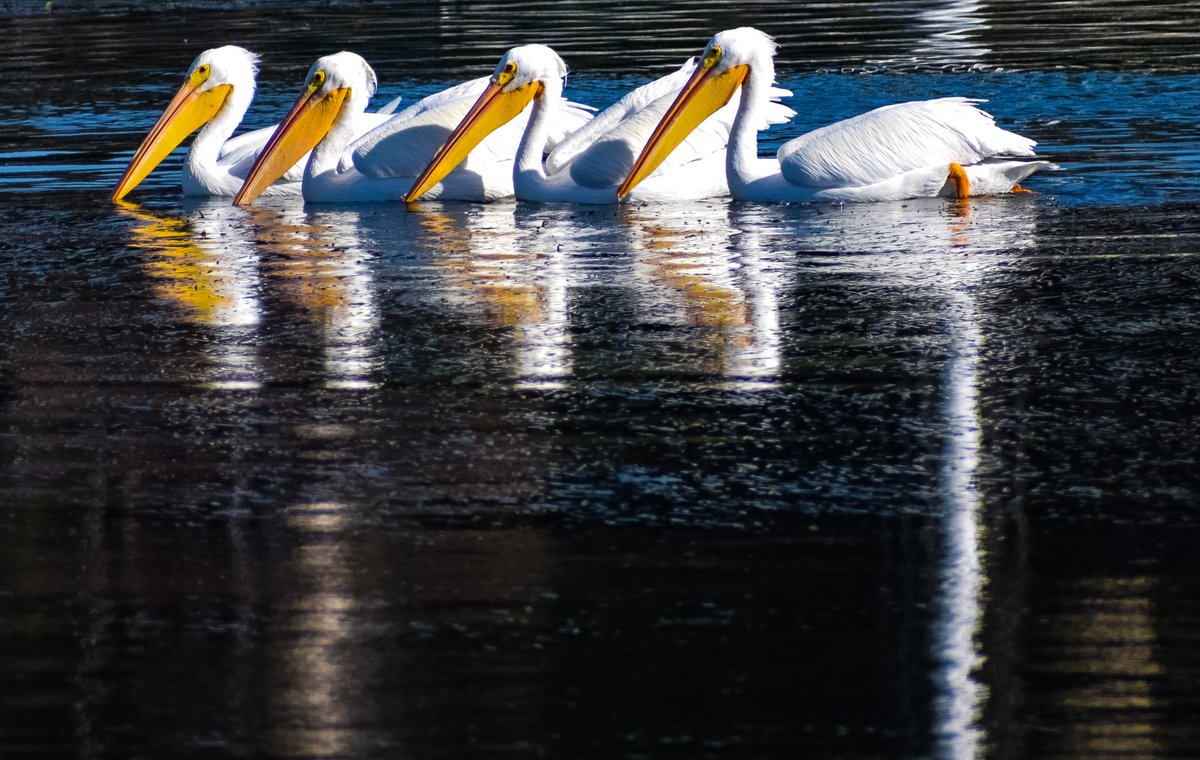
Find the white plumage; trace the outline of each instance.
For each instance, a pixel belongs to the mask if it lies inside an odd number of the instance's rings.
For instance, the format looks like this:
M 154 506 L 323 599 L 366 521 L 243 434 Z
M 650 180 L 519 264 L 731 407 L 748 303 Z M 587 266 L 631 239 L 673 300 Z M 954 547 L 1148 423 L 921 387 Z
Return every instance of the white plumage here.
M 510 49 L 500 60 L 488 88 L 427 169 L 427 177 L 434 177 L 466 153 L 473 161 L 478 150 L 471 144 L 489 129 L 509 129 L 512 123 L 491 117 L 489 109 L 515 108 L 506 101 L 531 98 L 534 108 L 517 153 L 513 181 L 516 197 L 527 200 L 593 203 L 616 203 L 616 188 L 632 166 L 637 153 L 691 73 L 692 61 L 673 73 L 631 91 L 550 149 L 544 125 L 554 120 L 563 107 L 562 88 L 568 67 L 552 49 L 543 45 L 527 45 Z M 638 191 L 638 198 L 672 200 L 723 195 L 729 192 L 721 170 L 725 145 L 737 109 L 731 108 L 708 118 Z M 760 128 L 787 121 L 795 113 L 773 99 L 791 94 L 773 87 L 759 123 Z M 418 181 L 409 197 L 410 201 L 422 193 Z
M 482 77 L 428 96 L 369 130 L 362 129 L 365 107 L 376 87 L 375 72 L 359 55 L 343 52 L 323 57 L 313 64 L 306 80 L 306 89 L 271 139 L 234 203 L 250 203 L 268 178 L 274 175 L 291 156 L 304 149 L 313 151 L 303 172 L 302 193 L 306 201 L 337 202 L 396 200 L 404 198 L 415 178 L 488 82 Z M 430 194 L 443 199 L 487 201 L 512 196 L 512 162 L 527 113 L 510 130 L 497 132 L 474 161 L 451 174 Z M 582 125 L 592 115 L 588 109 L 571 104 L 562 110 L 549 131 L 560 136 Z
M 975 106 L 982 101 L 966 98 L 947 98 L 890 105 L 807 133 L 783 145 L 773 160 L 758 157 L 756 134 L 774 77 L 774 41 L 754 28 L 740 28 L 715 34 L 683 91 L 668 111 L 621 190 L 628 193 L 661 160 L 672 139 L 712 107 L 729 107 L 739 86 L 741 90 L 724 169 L 732 196 L 741 200 L 773 202 L 825 200 L 872 201 L 963 194 L 969 190 L 952 177 L 960 166 L 971 194 L 991 194 L 1010 191 L 1024 178 L 1051 163 L 1035 159 L 1034 141 L 997 127 L 992 117 Z
M 184 83 L 135 154 L 114 195 L 116 201 L 129 192 L 193 131 L 199 130 L 189 149 L 182 171 L 182 189 L 186 196 L 232 196 L 237 193 L 254 162 L 277 126 L 273 126 L 233 136 L 255 96 L 258 56 L 243 48 L 231 45 L 204 51 L 193 61 L 186 74 Z M 302 161 L 291 167 L 264 192 L 271 195 L 299 195 L 303 166 Z M 383 123 L 398 99 L 364 119 L 363 127 L 368 128 Z
M 343 153 L 339 171 L 347 171 L 352 167 L 367 176 L 377 178 L 407 177 L 410 182 L 422 169 L 486 85 L 488 77 L 480 77 L 429 95 L 405 109 L 392 119 L 354 141 Z M 519 130 L 514 129 L 481 147 L 476 163 L 503 161 L 511 163 L 511 156 L 501 155 L 502 150 L 519 139 Z M 577 123 L 585 123 L 589 114 L 579 113 Z

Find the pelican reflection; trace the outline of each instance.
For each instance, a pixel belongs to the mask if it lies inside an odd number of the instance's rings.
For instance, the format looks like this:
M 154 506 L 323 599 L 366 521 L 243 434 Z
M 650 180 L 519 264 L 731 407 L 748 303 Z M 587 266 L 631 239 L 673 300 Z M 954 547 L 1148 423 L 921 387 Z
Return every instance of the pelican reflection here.
M 948 319 L 949 347 L 943 378 L 944 393 L 942 404 L 945 428 L 938 486 L 942 501 L 942 549 L 938 572 L 939 588 L 934 634 L 935 681 L 938 695 L 935 704 L 935 733 L 939 756 L 947 758 L 978 757 L 983 736 L 978 723 L 984 691 L 975 673 L 982 660 L 979 642 L 985 580 L 982 564 L 982 504 L 976 481 L 980 452 L 979 368 L 981 343 L 980 315 L 976 295 L 982 268 L 959 261 L 960 266 L 945 267 L 941 287 Z M 971 244 L 970 230 L 959 227 L 952 235 L 952 246 L 963 247 Z
M 1038 210 L 1026 198 L 996 198 L 946 202 L 942 199 L 917 199 L 903 202 L 819 207 L 740 207 L 739 226 L 755 225 L 761 244 L 803 250 L 801 266 L 819 266 L 821 270 L 880 278 L 890 285 L 910 284 L 927 292 L 943 287 L 957 276 L 954 268 L 945 268 L 946 255 L 1003 254 L 1032 248 Z M 993 256 L 961 264 L 974 271 L 978 269 L 993 270 L 996 264 Z
M 471 208 L 455 207 L 420 209 L 418 222 L 423 237 L 431 251 L 440 282 L 439 293 L 453 309 L 479 313 L 490 326 L 504 329 L 511 337 L 513 370 L 518 388 L 561 388 L 572 371 L 572 359 L 568 320 L 568 256 L 551 239 L 540 235 L 541 221 L 527 216 L 519 216 L 512 204 L 495 204 Z
M 324 210 L 317 213 L 308 213 L 298 206 L 244 212 L 254 230 L 255 242 L 262 258 L 262 272 L 268 289 L 279 296 L 307 323 L 319 328 L 325 387 L 357 390 L 375 387 L 381 364 L 378 343 L 380 315 L 375 277 L 371 264 L 374 257 L 361 242 L 359 213 L 355 211 Z
M 202 386 L 225 389 L 250 389 L 260 387 L 261 369 L 256 347 L 257 329 L 262 317 L 258 253 L 234 210 L 225 203 L 197 203 L 179 217 L 155 211 L 124 201 L 116 205 L 119 213 L 139 222 L 131 231 L 131 246 L 144 254 L 144 267 L 159 298 L 174 305 L 183 321 L 204 327 L 211 337 L 202 348 L 207 358 Z
M 730 222 L 731 211 L 728 203 L 699 204 L 623 208 L 622 217 L 631 251 L 639 309 L 650 317 L 697 328 L 693 334 L 702 335 L 700 356 L 703 371 L 721 376 L 723 388 L 758 389 L 776 386 L 781 366 L 780 293 L 791 275 L 790 260 L 760 246 L 754 236 L 740 231 Z
M 758 219 L 765 248 L 792 246 L 797 225 L 802 228 L 804 245 L 815 252 L 802 255 L 800 278 L 808 269 L 823 276 L 852 275 L 867 287 L 876 284 L 927 299 L 945 324 L 945 352 L 939 408 L 942 444 L 938 475 L 941 538 L 932 630 L 935 693 L 932 730 L 937 757 L 963 758 L 980 756 L 986 739 L 980 721 L 987 692 L 977 673 L 983 659 L 981 637 L 987 585 L 985 555 L 988 538 L 982 512 L 984 504 L 976 478 L 981 456 L 981 418 L 979 389 L 985 314 L 979 300 L 990 279 L 1003 271 L 1013 252 L 1035 245 L 1036 207 L 1024 200 L 995 199 L 982 202 L 912 202 L 874 205 L 869 212 L 849 206 L 802 211 L 751 209 L 746 214 L 799 216 L 788 225 L 765 219 Z

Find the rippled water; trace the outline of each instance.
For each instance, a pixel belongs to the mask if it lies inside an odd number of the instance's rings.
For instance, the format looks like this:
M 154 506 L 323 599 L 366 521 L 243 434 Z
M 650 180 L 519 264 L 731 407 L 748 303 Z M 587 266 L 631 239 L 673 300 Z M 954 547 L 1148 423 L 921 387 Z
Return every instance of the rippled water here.
M 377 3 L 178 2 L 165 9 L 100 2 L 0 2 L 1 64 L 11 96 L 0 118 L 0 200 L 6 210 L 0 276 L 0 757 L 1140 757 L 1200 755 L 1196 650 L 1198 505 L 1200 166 L 1197 129 L 1200 15 L 1191 4 L 1087 3 Z M 198 50 L 241 43 L 265 56 L 251 127 L 278 120 L 315 55 L 344 48 L 364 53 L 381 74 L 380 100 L 417 96 L 489 69 L 507 45 L 537 40 L 553 44 L 571 64 L 570 97 L 599 106 L 697 51 L 714 30 L 748 22 L 777 35 L 780 78 L 799 113 L 766 144 L 886 102 L 951 94 L 985 97 L 1001 124 L 1034 137 L 1063 170 L 1033 177 L 1038 196 L 849 206 L 757 206 L 724 202 L 601 209 L 539 204 L 310 206 L 278 200 L 251 211 L 179 197 L 177 155 L 117 207 L 107 194 Z

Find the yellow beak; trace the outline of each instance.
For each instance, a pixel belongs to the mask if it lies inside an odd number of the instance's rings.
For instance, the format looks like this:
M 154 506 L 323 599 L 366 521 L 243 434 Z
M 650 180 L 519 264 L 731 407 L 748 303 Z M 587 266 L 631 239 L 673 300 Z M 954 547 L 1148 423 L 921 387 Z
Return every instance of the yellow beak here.
M 231 84 L 221 84 L 201 93 L 197 91 L 202 81 L 192 77 L 180 88 L 156 123 L 141 144 L 111 197 L 112 202 L 119 201 L 132 190 L 169 154 L 190 134 L 211 120 L 223 105 L 233 88 Z
M 319 97 L 307 89 L 299 98 L 271 137 L 248 174 L 234 201 L 235 206 L 249 205 L 268 187 L 287 172 L 295 163 L 318 144 L 330 130 L 350 92 L 349 88 L 339 88 Z
M 718 75 L 712 75 L 712 70 L 701 63 L 683 88 L 662 119 L 639 155 L 631 171 L 617 191 L 618 199 L 623 199 L 641 182 L 658 168 L 671 152 L 698 126 L 707 118 L 727 103 L 749 74 L 749 67 L 745 65 L 735 66 Z
M 544 88 L 539 81 L 520 86 L 508 92 L 503 91 L 504 84 L 492 81 L 437 152 L 405 196 L 405 202 L 413 202 L 453 171 L 483 139 L 521 113 L 524 109 Z

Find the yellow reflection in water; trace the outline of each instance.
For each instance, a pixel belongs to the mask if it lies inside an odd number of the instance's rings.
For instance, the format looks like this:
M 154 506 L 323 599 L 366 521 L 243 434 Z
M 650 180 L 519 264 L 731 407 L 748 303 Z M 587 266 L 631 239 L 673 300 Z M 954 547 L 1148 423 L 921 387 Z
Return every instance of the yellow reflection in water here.
M 245 282 L 246 270 L 257 264 L 253 254 L 232 235 L 227 235 L 218 227 L 229 220 L 202 217 L 185 219 L 149 212 L 134 204 L 121 202 L 118 206 L 118 213 L 137 220 L 140 224 L 132 229 L 132 246 L 147 253 L 146 269 L 155 280 L 155 289 L 159 296 L 177 304 L 193 322 L 210 325 L 255 324 L 259 317 L 258 303 Z M 220 236 L 215 239 L 206 234 L 209 230 L 196 228 L 204 221 Z
M 268 286 L 296 308 L 295 315 L 320 328 L 326 375 L 325 385 L 330 388 L 353 389 L 374 388 L 377 384 L 373 377 L 379 368 L 378 337 L 379 312 L 374 274 L 371 268 L 371 257 L 360 243 L 359 214 L 352 212 L 326 211 L 309 215 L 300 206 L 281 210 L 259 209 L 246 213 L 255 231 L 254 238 L 263 261 L 262 270 Z
M 774 386 L 781 364 L 778 295 L 789 270 L 772 259 L 751 234 L 742 234 L 731 226 L 726 205 L 702 205 L 685 207 L 664 206 L 651 209 L 624 208 L 622 214 L 635 263 L 634 269 L 643 288 L 640 297 L 644 311 L 670 316 L 703 330 L 701 360 L 706 371 L 725 377 L 725 386 L 749 389 Z
M 639 261 L 648 268 L 650 276 L 677 292 L 692 324 L 720 328 L 736 328 L 745 326 L 749 322 L 744 295 L 735 285 L 730 270 L 721 259 L 728 259 L 728 251 L 717 251 L 715 245 L 726 240 L 722 237 L 697 236 L 696 231 L 667 226 L 657 216 L 640 216 L 631 213 L 625 217 L 626 222 L 637 226 L 634 236 L 639 242 Z M 721 342 L 729 340 L 737 331 L 727 329 L 714 339 Z
M 1064 600 L 1071 600 L 1067 611 L 1053 618 L 1053 656 L 1040 670 L 1060 678 L 1068 687 L 1058 692 L 1055 706 L 1080 718 L 1056 731 L 1056 750 L 1071 756 L 1086 757 L 1114 755 L 1161 758 L 1167 748 L 1157 716 L 1161 709 L 1155 698 L 1155 685 L 1167 672 L 1157 658 L 1158 641 L 1152 599 L 1161 583 L 1158 576 L 1146 575 L 1131 577 L 1082 577 L 1062 590 Z
M 418 223 L 434 255 L 434 263 L 440 274 L 443 297 L 452 305 L 473 309 L 481 308 L 489 325 L 511 329 L 517 388 L 560 388 L 571 371 L 567 305 L 568 284 L 565 254 L 539 241 L 533 231 L 522 227 L 514 216 L 513 206 L 503 204 L 456 212 L 418 211 Z
M 223 389 L 258 388 L 259 361 L 251 341 L 246 340 L 246 330 L 258 325 L 261 315 L 258 285 L 258 257 L 253 245 L 244 236 L 244 229 L 228 204 L 204 204 L 185 217 L 177 217 L 150 211 L 132 203 L 122 202 L 117 205 L 118 213 L 138 221 L 131 231 L 131 246 L 143 252 L 146 271 L 151 278 L 156 295 L 175 306 L 183 320 L 210 328 L 213 341 L 203 349 L 211 358 L 212 370 L 200 385 Z

